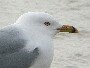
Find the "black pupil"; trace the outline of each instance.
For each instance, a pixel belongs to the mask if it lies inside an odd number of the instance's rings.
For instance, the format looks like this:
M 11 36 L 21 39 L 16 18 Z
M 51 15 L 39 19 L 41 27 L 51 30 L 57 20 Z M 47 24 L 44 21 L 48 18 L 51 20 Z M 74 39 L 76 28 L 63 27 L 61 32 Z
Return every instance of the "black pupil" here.
M 48 22 L 43 23 L 47 26 L 49 26 L 51 24 Z

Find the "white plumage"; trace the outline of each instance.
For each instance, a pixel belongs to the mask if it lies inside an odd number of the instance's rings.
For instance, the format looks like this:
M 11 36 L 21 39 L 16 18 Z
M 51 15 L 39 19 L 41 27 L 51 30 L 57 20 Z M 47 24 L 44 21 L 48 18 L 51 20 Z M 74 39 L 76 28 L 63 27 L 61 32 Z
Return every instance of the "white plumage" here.
M 17 22 L 13 24 L 5 27 L 0 30 L 0 68 L 30 68 L 28 67 L 33 68 L 50 68 L 50 65 L 52 61 L 53 57 L 53 42 L 52 44 L 53 39 L 52 39 L 54 35 L 59 31 L 56 29 L 61 27 L 61 26 L 52 16 L 46 13 L 40 12 L 29 12 L 27 13 L 26 13 L 19 17 L 20 18 L 16 21 Z

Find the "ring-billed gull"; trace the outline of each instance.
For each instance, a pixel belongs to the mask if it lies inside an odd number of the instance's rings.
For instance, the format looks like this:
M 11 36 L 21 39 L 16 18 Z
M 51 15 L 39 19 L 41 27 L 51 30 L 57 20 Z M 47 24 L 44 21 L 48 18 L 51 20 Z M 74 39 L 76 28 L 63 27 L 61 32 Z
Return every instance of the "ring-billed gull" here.
M 50 68 L 50 65 L 52 61 L 53 57 L 53 45 L 52 40 L 53 36 L 59 31 L 57 29 L 62 27 L 59 23 L 59 22 L 54 19 L 53 16 L 50 15 L 46 13 L 42 12 L 30 12 L 26 13 L 19 17 L 19 18 L 16 22 L 16 23 L 9 25 L 5 27 L 0 30 L 0 68 L 30 68 L 28 67 L 33 68 Z

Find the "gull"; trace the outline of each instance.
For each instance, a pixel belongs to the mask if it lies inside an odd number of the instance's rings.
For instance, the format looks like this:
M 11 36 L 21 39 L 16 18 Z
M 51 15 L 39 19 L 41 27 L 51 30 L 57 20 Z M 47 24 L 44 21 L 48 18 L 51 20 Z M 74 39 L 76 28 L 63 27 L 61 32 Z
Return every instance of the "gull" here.
M 54 48 L 53 47 L 53 38 L 59 31 L 58 29 L 62 27 L 63 26 L 59 24 L 59 23 L 53 16 L 48 14 L 49 13 L 39 12 L 30 12 L 26 13 L 22 15 L 17 19 L 15 23 L 4 27 L 0 29 L 0 68 L 50 68 L 51 63 L 53 59 Z

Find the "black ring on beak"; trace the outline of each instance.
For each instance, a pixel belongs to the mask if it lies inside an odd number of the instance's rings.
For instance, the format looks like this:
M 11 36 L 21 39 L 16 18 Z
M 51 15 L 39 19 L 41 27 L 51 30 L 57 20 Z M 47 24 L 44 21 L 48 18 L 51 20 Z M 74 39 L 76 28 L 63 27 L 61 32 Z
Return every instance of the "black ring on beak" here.
M 72 32 L 70 33 L 75 33 L 76 31 L 76 30 L 72 25 Z

